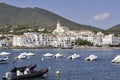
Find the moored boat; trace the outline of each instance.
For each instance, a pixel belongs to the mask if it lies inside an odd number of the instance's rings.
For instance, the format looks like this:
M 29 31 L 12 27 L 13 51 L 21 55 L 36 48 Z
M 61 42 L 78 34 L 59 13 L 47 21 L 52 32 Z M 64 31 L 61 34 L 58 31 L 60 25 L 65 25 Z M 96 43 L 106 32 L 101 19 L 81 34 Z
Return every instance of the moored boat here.
M 0 64 L 3 64 L 8 63 L 8 56 L 5 58 L 0 58 Z
M 26 59 L 27 58 L 26 54 L 28 53 L 24 52 L 22 53 L 13 59 L 21 60 L 19 59 Z
M 15 59 L 19 60 L 28 58 L 32 56 L 35 56 L 35 54 L 30 52 L 29 53 L 25 52 L 21 53 L 20 52 L 20 56 L 19 54 L 18 56 L 13 59 Z
M 30 52 L 25 55 L 29 56 L 35 56 L 35 54 Z
M 12 72 L 8 72 L 4 75 L 6 76 L 3 76 L 3 80 L 16 80 L 27 79 L 36 77 L 40 77 L 44 75 L 44 74 L 48 72 L 48 69 L 43 69 L 41 70 L 30 70 L 30 73 L 26 73 L 28 74 L 24 73 L 19 75 L 13 71 L 16 71 L 14 70 L 10 71 Z M 28 68 L 26 65 L 25 67 L 17 68 L 16 67 L 17 70 L 20 69 L 18 70 L 23 69 L 25 68 L 26 70 Z M 30 66 L 29 65 L 29 67 L 30 67 Z M 32 67 L 33 67 L 33 66 L 32 65 Z M 27 68 L 26 68 L 26 67 L 27 67 Z
M 10 55 L 12 53 L 6 52 L 1 52 L 0 54 L 1 56 Z
M 47 53 L 42 56 L 47 57 L 53 57 L 54 55 L 55 54 Z
M 73 54 L 67 57 L 70 59 L 76 59 L 80 58 L 80 55 L 78 54 L 73 53 Z
M 118 55 L 110 62 L 115 63 L 120 63 L 120 55 Z
M 57 53 L 53 56 L 56 58 L 60 58 L 64 56 L 60 53 Z
M 91 55 L 86 58 L 84 59 L 90 61 L 97 60 L 99 58 L 95 55 Z

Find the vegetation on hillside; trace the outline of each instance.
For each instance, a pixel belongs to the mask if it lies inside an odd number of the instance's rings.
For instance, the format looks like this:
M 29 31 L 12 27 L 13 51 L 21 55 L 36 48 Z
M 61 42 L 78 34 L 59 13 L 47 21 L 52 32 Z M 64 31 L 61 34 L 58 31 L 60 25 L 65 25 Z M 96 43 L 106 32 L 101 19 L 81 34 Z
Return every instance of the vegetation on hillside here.
M 119 25 L 114 26 L 104 32 L 108 33 L 106 34 L 110 34 L 111 33 L 116 35 L 114 36 L 120 37 L 120 24 L 117 24 Z
M 44 31 L 39 31 L 39 27 L 37 27 L 26 25 L 18 25 L 16 26 L 8 26 L 0 27 L 0 34 L 13 34 L 20 35 L 26 32 L 31 32 L 44 33 L 49 33 L 47 29 L 42 30 Z

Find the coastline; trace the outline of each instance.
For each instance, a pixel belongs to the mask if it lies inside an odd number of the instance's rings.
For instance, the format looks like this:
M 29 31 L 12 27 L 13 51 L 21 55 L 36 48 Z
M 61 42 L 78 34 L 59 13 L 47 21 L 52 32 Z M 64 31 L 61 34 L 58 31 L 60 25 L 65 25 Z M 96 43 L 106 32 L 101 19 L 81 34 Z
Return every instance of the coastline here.
M 120 47 L 93 47 L 95 46 L 90 47 L 86 46 L 88 47 L 84 46 L 86 47 L 75 47 L 75 49 L 120 49 Z
M 17 46 L 17 47 L 1 47 L 0 49 L 62 49 L 62 48 L 55 48 L 55 47 L 19 47 Z M 81 47 L 81 46 L 73 47 L 72 49 L 120 49 L 120 47 L 95 47 L 95 46 L 83 46 Z M 66 49 L 69 49 L 69 48 L 66 48 Z M 70 49 L 71 49 L 71 48 Z

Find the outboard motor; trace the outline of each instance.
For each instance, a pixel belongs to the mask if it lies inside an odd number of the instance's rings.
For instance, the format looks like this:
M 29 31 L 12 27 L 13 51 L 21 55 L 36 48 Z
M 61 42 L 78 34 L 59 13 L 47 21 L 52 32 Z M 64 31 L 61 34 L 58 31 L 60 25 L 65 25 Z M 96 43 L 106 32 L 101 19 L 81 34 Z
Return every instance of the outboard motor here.
M 5 76 L 7 80 L 11 80 L 12 74 L 11 72 L 7 72 L 5 75 Z

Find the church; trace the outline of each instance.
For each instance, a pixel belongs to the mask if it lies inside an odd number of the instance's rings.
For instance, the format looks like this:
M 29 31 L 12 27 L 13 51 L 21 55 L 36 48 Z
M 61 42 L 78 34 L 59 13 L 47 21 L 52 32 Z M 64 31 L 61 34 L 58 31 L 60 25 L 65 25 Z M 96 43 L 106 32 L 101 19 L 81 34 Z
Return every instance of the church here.
M 53 31 L 53 34 L 63 34 L 69 31 L 70 31 L 68 27 L 62 26 L 61 26 L 59 21 L 58 21 L 56 29 Z

